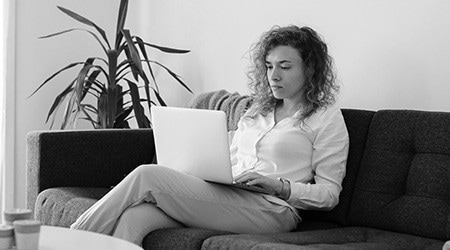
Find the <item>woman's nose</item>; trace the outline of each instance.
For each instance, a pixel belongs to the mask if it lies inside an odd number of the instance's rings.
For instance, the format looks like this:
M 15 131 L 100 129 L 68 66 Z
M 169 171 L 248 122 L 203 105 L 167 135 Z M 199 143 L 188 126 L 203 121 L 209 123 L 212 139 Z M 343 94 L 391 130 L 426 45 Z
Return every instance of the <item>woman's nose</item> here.
M 270 72 L 270 78 L 272 81 L 276 81 L 280 80 L 280 77 L 279 70 L 275 68 L 273 68 Z

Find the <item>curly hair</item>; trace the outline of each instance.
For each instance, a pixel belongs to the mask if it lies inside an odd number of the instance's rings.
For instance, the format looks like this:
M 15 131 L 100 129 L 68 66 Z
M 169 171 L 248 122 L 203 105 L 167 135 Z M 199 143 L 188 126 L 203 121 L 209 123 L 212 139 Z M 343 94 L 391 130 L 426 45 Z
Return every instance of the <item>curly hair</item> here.
M 315 30 L 308 27 L 298 27 L 294 25 L 284 27 L 276 26 L 267 32 L 263 34 L 259 41 L 253 45 L 250 51 L 250 59 L 252 63 L 247 75 L 250 81 L 249 86 L 253 99 L 253 104 L 249 111 L 249 115 L 252 117 L 259 113 L 265 115 L 272 111 L 281 100 L 277 100 L 272 93 L 267 77 L 266 58 L 269 52 L 274 48 L 281 45 L 294 47 L 297 50 L 304 63 L 306 78 L 305 98 L 306 102 L 303 106 L 301 114 L 298 118 L 300 122 L 322 108 L 332 104 L 336 101 L 336 95 L 339 90 L 339 86 L 335 82 L 336 78 L 333 67 L 333 60 L 328 54 L 328 47 Z

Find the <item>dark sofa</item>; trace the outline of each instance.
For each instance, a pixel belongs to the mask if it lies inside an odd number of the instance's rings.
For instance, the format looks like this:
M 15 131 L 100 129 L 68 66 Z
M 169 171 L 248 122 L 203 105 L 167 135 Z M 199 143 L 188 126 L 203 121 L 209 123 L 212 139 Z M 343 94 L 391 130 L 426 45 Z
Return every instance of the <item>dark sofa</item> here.
M 301 211 L 302 221 L 295 232 L 265 235 L 239 234 L 203 229 L 190 228 L 158 230 L 147 235 L 143 243 L 144 249 L 365 249 L 442 249 L 445 242 L 450 239 L 450 113 L 406 110 L 388 110 L 372 111 L 352 109 L 342 109 L 350 138 L 350 147 L 347 168 L 339 205 L 330 211 Z M 151 129 L 56 131 L 34 131 L 27 136 L 27 206 L 35 211 L 35 217 L 44 224 L 67 227 L 84 211 L 133 169 L 141 164 L 154 162 L 153 134 Z M 250 105 L 250 98 L 223 92 L 202 94 L 191 107 L 200 108 L 222 109 L 228 114 L 230 129 L 234 127 L 244 107 Z

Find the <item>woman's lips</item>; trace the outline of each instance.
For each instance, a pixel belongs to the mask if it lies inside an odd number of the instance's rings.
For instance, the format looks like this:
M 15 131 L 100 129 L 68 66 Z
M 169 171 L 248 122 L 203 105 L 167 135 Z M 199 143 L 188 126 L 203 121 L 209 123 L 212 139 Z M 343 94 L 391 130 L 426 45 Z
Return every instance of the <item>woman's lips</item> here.
M 273 85 L 272 87 L 271 85 L 271 89 L 275 91 L 281 89 L 282 87 L 277 85 Z

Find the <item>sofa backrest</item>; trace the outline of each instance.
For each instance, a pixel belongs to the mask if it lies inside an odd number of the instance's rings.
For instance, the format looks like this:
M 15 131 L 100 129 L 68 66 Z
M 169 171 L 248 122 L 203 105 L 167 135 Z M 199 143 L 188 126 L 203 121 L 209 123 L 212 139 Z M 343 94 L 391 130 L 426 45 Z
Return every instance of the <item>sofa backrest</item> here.
M 443 240 L 448 240 L 450 236 L 450 113 L 403 110 L 383 110 L 377 112 L 373 117 L 369 132 L 365 151 L 358 174 L 352 198 L 349 217 L 350 224 L 360 226 L 366 226 L 412 234 Z
M 338 224 L 344 226 L 348 224 L 348 214 L 354 187 L 362 158 L 365 150 L 367 136 L 372 119 L 375 113 L 374 111 L 351 109 L 342 109 L 342 113 L 344 118 L 349 135 L 349 151 L 346 169 L 346 175 L 342 184 L 343 189 L 339 197 L 339 203 L 332 211 L 302 211 L 302 218 L 305 220 L 312 219 L 310 220 L 329 222 Z

